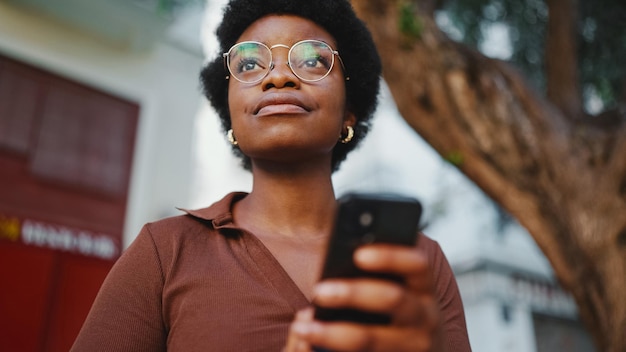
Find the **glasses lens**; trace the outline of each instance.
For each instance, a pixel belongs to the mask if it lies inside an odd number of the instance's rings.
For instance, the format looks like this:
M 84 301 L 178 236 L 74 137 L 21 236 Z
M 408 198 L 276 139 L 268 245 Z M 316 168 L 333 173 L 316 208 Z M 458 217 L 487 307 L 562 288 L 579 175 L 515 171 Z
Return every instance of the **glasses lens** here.
M 294 73 L 302 79 L 313 81 L 322 79 L 329 73 L 332 68 L 334 61 L 334 55 L 332 49 L 325 43 L 319 41 L 311 40 L 298 43 L 290 49 L 289 63 Z
M 255 82 L 263 78 L 267 73 L 271 64 L 271 53 L 267 47 L 259 43 L 251 42 L 242 42 L 232 47 L 228 56 L 228 62 L 229 70 L 235 78 L 243 82 Z

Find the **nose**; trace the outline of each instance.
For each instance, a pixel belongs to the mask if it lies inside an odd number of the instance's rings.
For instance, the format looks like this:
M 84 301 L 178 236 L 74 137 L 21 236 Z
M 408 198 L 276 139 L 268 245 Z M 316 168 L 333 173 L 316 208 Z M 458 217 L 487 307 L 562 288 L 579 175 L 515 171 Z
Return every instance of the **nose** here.
M 263 89 L 266 90 L 273 88 L 281 88 L 288 87 L 297 88 L 300 84 L 300 80 L 295 75 L 289 66 L 288 61 L 287 53 L 280 55 L 273 55 L 273 60 L 271 64 L 269 73 L 264 78 L 262 82 Z

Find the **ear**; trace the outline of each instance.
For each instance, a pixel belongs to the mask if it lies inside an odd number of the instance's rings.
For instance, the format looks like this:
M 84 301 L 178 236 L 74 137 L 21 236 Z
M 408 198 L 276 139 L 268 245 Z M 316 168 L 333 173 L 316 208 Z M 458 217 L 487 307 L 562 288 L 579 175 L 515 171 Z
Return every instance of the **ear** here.
M 357 122 L 357 118 L 356 118 L 355 114 L 348 110 L 347 109 L 344 116 L 343 125 L 344 129 L 347 126 L 355 126 Z

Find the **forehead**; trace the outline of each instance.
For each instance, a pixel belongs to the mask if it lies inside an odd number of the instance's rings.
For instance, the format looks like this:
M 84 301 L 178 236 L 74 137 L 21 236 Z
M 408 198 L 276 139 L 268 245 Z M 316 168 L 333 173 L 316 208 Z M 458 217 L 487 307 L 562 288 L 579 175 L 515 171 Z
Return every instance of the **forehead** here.
M 245 41 L 256 41 L 261 42 L 269 46 L 276 44 L 284 44 L 289 46 L 299 41 L 307 39 L 315 39 L 323 41 L 336 48 L 336 42 L 333 36 L 322 27 L 310 20 L 294 15 L 270 15 L 261 18 L 252 23 L 241 35 L 238 39 L 238 42 Z

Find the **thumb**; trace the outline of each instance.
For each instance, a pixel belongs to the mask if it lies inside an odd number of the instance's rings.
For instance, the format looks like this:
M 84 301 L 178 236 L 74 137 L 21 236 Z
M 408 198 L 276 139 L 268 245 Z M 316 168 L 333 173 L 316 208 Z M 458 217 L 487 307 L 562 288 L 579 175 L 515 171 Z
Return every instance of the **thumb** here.
M 313 321 L 313 307 L 308 307 L 297 312 L 293 321 L 290 326 L 287 340 L 285 348 L 284 347 L 283 352 L 310 352 L 312 347 L 295 332 L 298 325 L 305 324 Z

